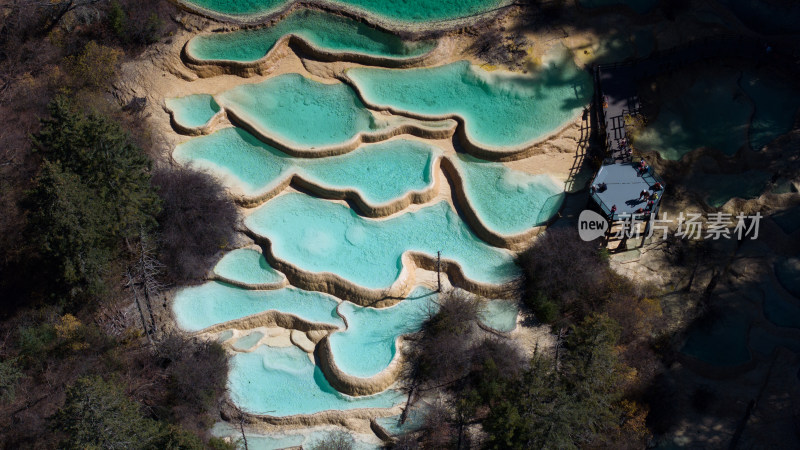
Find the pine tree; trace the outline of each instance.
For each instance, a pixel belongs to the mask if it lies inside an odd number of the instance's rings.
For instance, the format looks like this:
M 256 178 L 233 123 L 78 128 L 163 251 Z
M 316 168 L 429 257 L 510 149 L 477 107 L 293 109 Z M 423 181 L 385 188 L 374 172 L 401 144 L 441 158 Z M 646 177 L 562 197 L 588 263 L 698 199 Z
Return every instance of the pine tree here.
M 41 131 L 32 137 L 33 144 L 43 157 L 42 166 L 34 187 L 28 194 L 23 204 L 29 215 L 27 234 L 42 262 L 41 267 L 56 285 L 52 291 L 57 295 L 65 294 L 70 299 L 101 293 L 104 286 L 103 280 L 124 239 L 137 239 L 142 231 L 154 228 L 156 215 L 160 207 L 160 201 L 150 183 L 150 164 L 148 159 L 117 123 L 96 114 L 84 114 L 74 109 L 67 98 L 60 96 L 49 105 L 50 117 L 41 119 Z

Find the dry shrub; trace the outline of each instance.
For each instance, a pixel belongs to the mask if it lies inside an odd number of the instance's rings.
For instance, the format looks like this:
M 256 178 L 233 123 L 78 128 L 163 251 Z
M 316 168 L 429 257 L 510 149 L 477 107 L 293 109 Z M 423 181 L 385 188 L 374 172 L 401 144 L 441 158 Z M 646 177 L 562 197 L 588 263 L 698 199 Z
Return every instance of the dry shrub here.
M 158 217 L 160 229 L 160 256 L 172 279 L 177 282 L 190 282 L 204 277 L 211 266 L 213 256 L 230 245 L 235 236 L 235 225 L 238 219 L 237 208 L 222 186 L 209 174 L 186 169 L 162 169 L 155 172 L 152 181 L 162 199 L 162 210 Z
M 355 448 L 355 440 L 349 433 L 342 431 L 336 431 L 326 436 L 323 440 L 310 447 L 313 450 L 350 450 Z
M 228 357 L 220 344 L 214 341 L 207 341 L 191 338 L 187 338 L 177 334 L 171 334 L 162 339 L 159 344 L 158 351 L 166 368 L 170 398 L 172 404 L 191 408 L 199 412 L 209 410 L 224 391 L 228 370 Z
M 118 62 L 123 55 L 122 51 L 118 49 L 100 44 L 90 40 L 85 46 L 82 52 L 77 55 L 68 57 L 66 61 L 66 66 L 71 78 L 72 86 L 79 87 L 102 88 L 108 86 L 115 75 Z

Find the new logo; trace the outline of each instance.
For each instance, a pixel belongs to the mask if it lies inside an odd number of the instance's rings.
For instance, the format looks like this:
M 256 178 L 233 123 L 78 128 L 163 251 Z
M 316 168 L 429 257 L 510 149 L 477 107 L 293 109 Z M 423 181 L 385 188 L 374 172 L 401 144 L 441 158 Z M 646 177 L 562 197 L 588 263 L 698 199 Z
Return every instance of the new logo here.
M 601 215 L 591 210 L 585 210 L 580 213 L 578 220 L 579 236 L 585 241 L 591 241 L 604 235 L 609 226 L 607 220 Z

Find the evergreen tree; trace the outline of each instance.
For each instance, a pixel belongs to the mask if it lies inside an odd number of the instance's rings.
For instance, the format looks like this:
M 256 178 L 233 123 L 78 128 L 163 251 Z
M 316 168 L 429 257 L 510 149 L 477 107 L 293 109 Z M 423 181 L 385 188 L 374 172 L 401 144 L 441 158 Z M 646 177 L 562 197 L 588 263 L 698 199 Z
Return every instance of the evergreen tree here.
M 54 417 L 53 425 L 55 429 L 66 434 L 66 439 L 62 444 L 63 448 L 76 449 L 93 448 L 116 449 L 140 449 L 149 448 L 160 436 L 161 432 L 158 422 L 143 417 L 136 402 L 129 399 L 117 386 L 98 377 L 80 378 L 74 385 L 67 389 L 65 404 Z
M 191 450 L 204 448 L 202 440 L 197 436 L 177 426 L 167 425 L 142 415 L 139 404 L 127 397 L 123 391 L 116 385 L 99 377 L 86 377 L 80 379 L 66 391 L 66 399 L 64 405 L 54 416 L 52 424 L 54 429 L 67 435 L 61 446 L 68 449 L 104 448 L 109 449 L 174 450 L 182 449 Z
M 74 109 L 66 97 L 60 96 L 49 104 L 50 117 L 41 120 L 41 131 L 32 137 L 35 148 L 43 155 L 42 166 L 34 187 L 28 194 L 23 204 L 28 211 L 27 235 L 41 259 L 41 267 L 46 277 L 56 285 L 49 291 L 74 299 L 78 297 L 97 294 L 102 291 L 104 275 L 117 255 L 122 239 L 136 239 L 142 231 L 153 227 L 161 203 L 150 183 L 149 160 L 117 123 L 96 114 L 84 114 Z
M 28 227 L 31 242 L 39 252 L 44 263 L 42 267 L 45 276 L 73 297 L 83 294 L 93 294 L 101 291 L 103 271 L 113 256 L 112 233 L 113 222 L 97 197 L 75 174 L 62 169 L 60 164 L 45 161 L 36 182 L 35 188 L 28 194 L 26 205 L 29 210 Z
M 621 367 L 618 361 L 615 348 L 620 333 L 618 325 L 605 315 L 591 315 L 573 329 L 567 342 L 566 353 L 557 371 L 553 360 L 537 355 L 532 359 L 530 368 L 517 378 L 502 380 L 483 392 L 490 395 L 486 400 L 491 408 L 482 426 L 489 436 L 487 448 L 506 449 L 548 448 L 567 449 L 580 448 L 595 440 L 597 435 L 617 426 L 620 412 L 616 406 L 623 392 L 620 382 Z
M 94 113 L 86 114 L 76 111 L 66 97 L 59 96 L 49 104 L 50 117 L 41 120 L 41 129 L 32 139 L 35 147 L 47 161 L 58 162 L 64 170 L 77 174 L 80 178 L 115 219 L 111 231 L 116 236 L 129 237 L 138 235 L 142 226 L 151 226 L 155 224 L 154 217 L 159 210 L 159 199 L 150 185 L 150 162 L 142 150 L 132 143 L 129 136 L 116 122 Z

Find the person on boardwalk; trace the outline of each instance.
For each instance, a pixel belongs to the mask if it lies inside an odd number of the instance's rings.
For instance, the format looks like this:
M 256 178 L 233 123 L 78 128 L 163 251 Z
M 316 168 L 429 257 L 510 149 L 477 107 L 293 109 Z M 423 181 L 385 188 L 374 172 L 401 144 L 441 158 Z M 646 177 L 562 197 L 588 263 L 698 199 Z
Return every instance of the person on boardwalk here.
M 617 206 L 613 204 L 610 210 L 611 214 L 611 220 L 615 219 L 614 218 L 614 216 L 617 210 Z
M 648 190 L 642 190 L 640 193 L 639 200 L 647 199 L 650 195 Z

